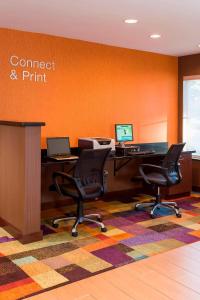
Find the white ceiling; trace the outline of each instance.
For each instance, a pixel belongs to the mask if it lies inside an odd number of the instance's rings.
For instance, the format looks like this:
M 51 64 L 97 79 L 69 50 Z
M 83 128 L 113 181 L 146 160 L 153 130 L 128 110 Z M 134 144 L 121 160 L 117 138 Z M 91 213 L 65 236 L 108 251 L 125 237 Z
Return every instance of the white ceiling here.
M 0 28 L 7 28 L 17 29 L 25 31 L 36 32 L 95 42 L 128 48 L 148 51 L 178 56 L 196 53 L 200 53 L 200 48 L 196 47 L 200 42 L 200 0 L 0 0 Z M 127 18 L 134 18 L 140 21 L 136 24 L 126 24 L 122 21 Z M 153 33 L 160 33 L 163 37 L 157 40 L 153 40 L 148 37 Z

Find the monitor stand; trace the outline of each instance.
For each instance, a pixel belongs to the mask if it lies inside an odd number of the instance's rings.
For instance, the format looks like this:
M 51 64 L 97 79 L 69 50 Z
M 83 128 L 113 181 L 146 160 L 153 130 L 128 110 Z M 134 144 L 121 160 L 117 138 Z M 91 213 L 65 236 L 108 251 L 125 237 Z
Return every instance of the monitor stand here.
M 117 146 L 121 148 L 125 148 L 126 146 L 124 142 L 119 142 L 119 144 Z
M 140 149 L 140 147 L 133 144 L 129 145 L 131 144 L 127 145 L 124 143 L 126 142 L 119 142 L 118 146 L 117 144 L 116 147 L 121 148 L 132 149 L 133 150 L 134 148 L 134 151 L 139 151 Z
M 117 145 L 116 146 L 116 155 L 123 156 L 129 155 L 127 154 L 130 152 L 136 152 L 140 151 L 140 146 L 134 145 L 127 145 L 123 142 L 121 142 Z

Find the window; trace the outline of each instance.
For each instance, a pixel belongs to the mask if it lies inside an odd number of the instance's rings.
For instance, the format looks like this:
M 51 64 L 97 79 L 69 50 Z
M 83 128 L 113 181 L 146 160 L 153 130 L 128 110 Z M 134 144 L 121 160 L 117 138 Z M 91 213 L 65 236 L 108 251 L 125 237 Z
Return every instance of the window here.
M 192 149 L 196 150 L 195 156 L 196 155 L 200 156 L 200 76 L 194 76 L 192 77 L 188 77 L 184 78 L 183 85 L 183 141 L 186 142 L 187 148 L 188 149 Z

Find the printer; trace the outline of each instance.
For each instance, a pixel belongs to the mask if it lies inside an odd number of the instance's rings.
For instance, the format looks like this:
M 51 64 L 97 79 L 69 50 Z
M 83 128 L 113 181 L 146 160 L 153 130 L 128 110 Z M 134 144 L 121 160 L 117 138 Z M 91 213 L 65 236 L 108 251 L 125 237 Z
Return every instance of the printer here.
M 114 152 L 115 150 L 115 140 L 112 138 L 93 137 L 92 137 L 88 138 L 78 138 L 78 147 L 82 149 L 100 149 L 111 148 L 111 152 Z

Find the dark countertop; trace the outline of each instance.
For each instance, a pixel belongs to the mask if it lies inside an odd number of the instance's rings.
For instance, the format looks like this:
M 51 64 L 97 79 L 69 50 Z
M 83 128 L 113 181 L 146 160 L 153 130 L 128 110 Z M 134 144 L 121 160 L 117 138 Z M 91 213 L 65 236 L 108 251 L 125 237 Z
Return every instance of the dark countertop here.
M 0 125 L 13 126 L 20 127 L 37 126 L 45 126 L 45 122 L 30 122 L 14 121 L 0 120 Z
M 110 160 L 115 160 L 115 161 L 119 160 L 128 159 L 128 160 L 140 158 L 157 157 L 161 157 L 166 155 L 166 152 L 162 151 L 164 152 L 157 152 L 153 153 L 143 154 L 137 155 L 139 154 L 123 156 L 110 155 L 108 158 Z M 75 164 L 76 162 L 76 160 L 70 160 L 56 161 L 47 157 L 43 157 L 41 161 L 42 166 L 54 165 L 55 164 L 66 164 L 70 165 L 71 164 Z M 181 153 L 186 154 L 191 154 L 195 152 L 196 151 L 184 151 Z
M 167 151 L 158 151 L 157 153 L 157 151 L 153 153 L 141 154 L 135 154 L 135 153 L 131 155 L 121 156 L 110 156 L 115 159 L 130 158 L 149 157 L 164 156 L 166 155 Z M 193 150 L 188 150 L 186 151 L 182 151 L 182 154 L 191 154 L 196 152 Z

